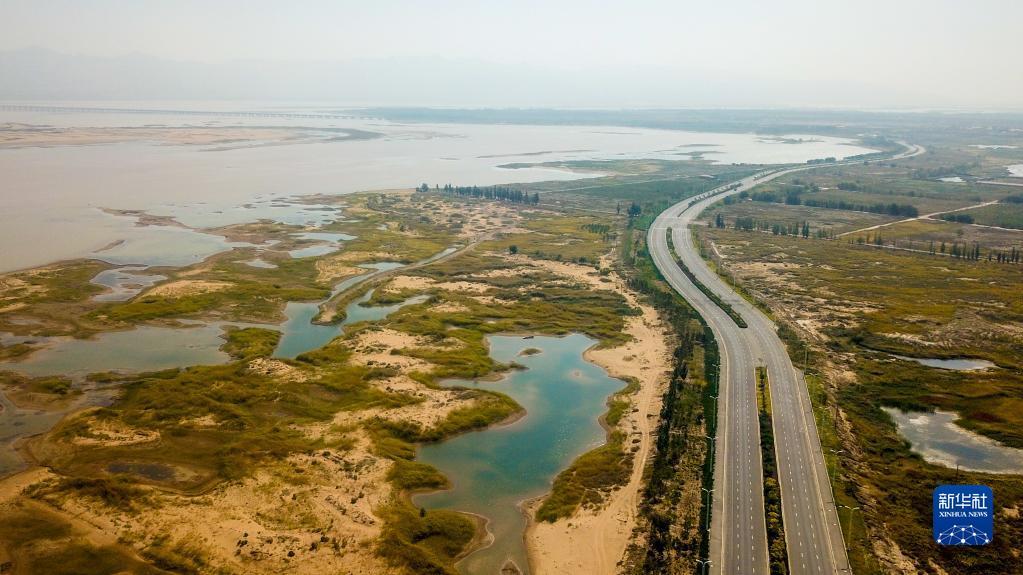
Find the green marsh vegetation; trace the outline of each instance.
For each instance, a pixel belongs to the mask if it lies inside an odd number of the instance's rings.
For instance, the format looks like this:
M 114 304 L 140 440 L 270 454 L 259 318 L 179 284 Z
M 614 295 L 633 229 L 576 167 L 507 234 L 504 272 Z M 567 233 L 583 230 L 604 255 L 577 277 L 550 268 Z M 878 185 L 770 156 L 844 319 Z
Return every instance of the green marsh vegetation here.
M 220 366 L 199 366 L 131 378 L 121 383 L 122 396 L 112 405 L 89 414 L 86 418 L 71 418 L 54 429 L 45 447 L 47 463 L 60 473 L 73 477 L 106 477 L 109 465 L 119 462 L 153 463 L 180 469 L 167 480 L 155 482 L 186 491 L 202 490 L 220 481 L 240 478 L 250 473 L 262 460 L 286 458 L 289 454 L 332 446 L 308 439 L 296 426 L 329 419 L 338 411 L 363 409 L 369 406 L 395 406 L 414 401 L 408 397 L 381 392 L 370 384 L 379 374 L 372 368 L 349 365 L 341 360 L 304 381 L 293 381 L 284 386 L 274 378 L 250 372 L 243 361 Z M 76 436 L 88 438 L 93 434 L 90 420 L 111 423 L 160 434 L 160 441 L 131 445 L 90 445 L 66 449 Z M 205 418 L 215 425 L 190 424 Z
M 253 258 L 254 254 L 239 250 L 216 255 L 196 267 L 177 271 L 166 283 L 193 280 L 225 284 L 212 290 L 196 289 L 185 289 L 181 292 L 151 294 L 144 292 L 131 300 L 104 305 L 91 313 L 90 317 L 123 325 L 133 325 L 142 322 L 188 318 L 214 318 L 232 321 L 265 322 L 281 321 L 283 306 L 289 301 L 298 301 L 322 299 L 329 295 L 330 285 L 318 281 L 314 258 L 291 259 L 285 258 L 271 260 L 277 268 L 256 268 L 243 264 L 244 260 Z M 202 271 L 196 276 L 195 269 Z
M 494 273 L 522 267 L 506 258 L 508 241 L 521 246 L 520 257 L 595 264 L 615 243 L 613 218 L 562 214 L 525 207 L 519 225 L 530 232 L 498 237 L 462 254 L 407 272 L 441 282 L 481 283 L 500 305 L 484 304 L 466 293 L 426 288 L 430 303 L 407 306 L 379 322 L 354 324 L 327 346 L 259 370 L 281 337 L 276 331 L 258 328 L 228 328 L 224 349 L 232 358 L 231 363 L 138 374 L 94 374 L 90 380 L 119 386 L 121 393 L 113 404 L 70 417 L 32 446 L 33 453 L 65 479 L 36 492 L 37 501 L 58 503 L 73 496 L 94 502 L 113 513 L 138 514 L 138 509 L 124 506 L 125 494 L 157 512 L 165 492 L 206 497 L 216 486 L 242 481 L 259 469 L 277 474 L 277 462 L 322 451 L 342 453 L 353 447 L 351 432 L 309 434 L 307 429 L 328 425 L 339 413 L 413 406 L 423 400 L 406 393 L 387 391 L 384 382 L 397 374 L 396 368 L 353 361 L 352 342 L 363 330 L 385 328 L 424 338 L 436 344 L 391 351 L 427 362 L 429 367 L 406 375 L 432 389 L 443 379 L 486 377 L 513 367 L 493 362 L 486 348 L 485 335 L 502 332 L 558 334 L 582 332 L 609 346 L 624 342 L 624 316 L 636 313 L 619 294 L 568 280 L 540 266 L 524 273 Z M 416 445 L 494 424 L 516 414 L 521 408 L 503 394 L 453 388 L 450 399 L 461 402 L 434 426 L 371 416 L 355 427 L 369 439 L 373 456 L 394 461 L 387 477 L 396 495 L 374 512 L 385 521 L 376 552 L 395 564 L 415 573 L 453 573 L 453 563 L 478 536 L 478 524 L 463 515 L 445 511 L 421 512 L 410 505 L 407 495 L 418 490 L 443 488 L 448 479 L 415 460 Z M 319 281 L 320 262 L 333 256 L 296 259 L 263 255 L 278 268 L 253 268 L 242 263 L 255 255 L 241 248 L 171 274 L 167 282 L 190 280 L 228 284 L 222 290 L 139 297 L 124 303 L 87 305 L 82 314 L 106 327 L 197 318 L 268 320 L 278 315 L 286 300 L 324 298 L 330 284 Z M 346 265 L 388 252 L 398 261 L 417 261 L 449 247 L 465 217 L 457 217 L 463 200 L 446 200 L 426 194 L 405 201 L 383 196 L 347 197 L 360 221 L 335 230 L 358 235 L 340 253 L 360 253 Z M 203 551 L 146 539 L 143 556 L 156 567 L 188 572 L 206 559 Z M 619 435 L 612 432 L 608 446 L 600 452 L 600 465 L 627 472 L 629 456 Z M 608 422 L 615 424 L 628 407 L 623 395 L 609 402 Z M 109 434 L 121 431 L 151 440 L 109 441 Z M 397 296 L 378 288 L 370 303 L 382 303 Z M 290 474 L 282 482 L 310 481 L 308 475 Z M 252 233 L 268 234 L 277 228 L 261 223 Z M 574 467 L 583 470 L 596 460 L 592 454 Z M 449 208 L 444 218 L 428 206 Z M 86 283 L 96 270 L 79 272 Z
M 4 542 L 3 550 L 17 560 L 8 562 L 0 552 L 0 565 L 4 565 L 4 573 L 15 575 L 28 575 L 42 573 L 57 575 L 102 575 L 112 573 L 129 573 L 133 575 L 157 575 L 171 572 L 141 561 L 129 550 L 117 545 L 98 546 L 84 540 L 69 521 L 33 502 L 25 502 L 4 510 L 4 517 L 0 524 L 0 541 Z
M 276 348 L 281 336 L 279 331 L 261 328 L 240 328 L 229 326 L 226 331 L 226 341 L 222 349 L 234 358 L 242 360 L 251 359 L 257 357 L 269 357 Z
M 473 520 L 458 512 L 446 510 L 418 510 L 406 502 L 397 502 L 382 511 L 385 526 L 379 542 L 379 552 L 397 565 L 404 567 L 408 573 L 435 575 L 456 575 L 453 564 L 476 539 L 478 527 Z
M 573 262 L 583 264 L 596 265 L 600 257 L 608 252 L 614 239 L 606 218 L 580 215 L 557 215 L 551 213 L 527 218 L 523 223 L 523 228 L 531 231 L 527 233 L 508 234 L 501 238 L 483 243 L 479 249 L 497 251 L 509 251 L 513 245 L 516 252 L 542 259 Z
M 22 335 L 45 336 L 68 335 L 76 337 L 85 337 L 105 328 L 101 322 L 95 322 L 84 316 L 86 311 L 96 306 L 89 299 L 105 289 L 89 282 L 99 272 L 113 267 L 108 264 L 91 260 L 76 260 L 30 270 L 13 272 L 0 277 L 0 331 Z M 19 355 L 24 354 L 26 346 L 18 347 Z M 4 354 L 10 347 L 0 349 L 0 354 Z
M 74 387 L 70 378 L 62 376 L 53 376 L 31 377 L 16 373 L 0 371 L 0 385 L 5 395 L 9 399 L 17 406 L 23 409 L 50 409 L 63 407 L 82 394 L 81 390 Z
M 279 322 L 287 301 L 314 301 L 328 297 L 333 281 L 321 272 L 321 260 L 337 259 L 340 254 L 346 267 L 376 262 L 385 254 L 393 261 L 411 263 L 431 256 L 454 244 L 457 226 L 428 214 L 429 199 L 378 194 L 358 194 L 342 198 L 357 219 L 330 224 L 317 231 L 349 233 L 358 237 L 345 243 L 339 253 L 322 257 L 292 258 L 285 252 L 308 242 L 293 237 L 304 228 L 267 222 L 237 225 L 214 231 L 234 239 L 263 242 L 276 239 L 280 243 L 259 255 L 276 268 L 255 268 L 244 263 L 258 255 L 253 248 L 241 248 L 218 254 L 198 264 L 177 269 L 153 268 L 169 278 L 128 301 L 103 303 L 90 300 L 106 288 L 88 282 L 98 273 L 115 266 L 93 260 L 66 262 L 4 276 L 0 294 L 6 312 L 0 312 L 0 331 L 39 336 L 66 335 L 85 338 L 98 332 L 126 328 L 140 323 L 171 322 L 181 319 L 196 319 L 257 322 Z M 30 346 L 23 345 L 3 347 L 3 356 L 24 355 Z M 161 290 L 160 285 L 184 284 L 181 289 Z

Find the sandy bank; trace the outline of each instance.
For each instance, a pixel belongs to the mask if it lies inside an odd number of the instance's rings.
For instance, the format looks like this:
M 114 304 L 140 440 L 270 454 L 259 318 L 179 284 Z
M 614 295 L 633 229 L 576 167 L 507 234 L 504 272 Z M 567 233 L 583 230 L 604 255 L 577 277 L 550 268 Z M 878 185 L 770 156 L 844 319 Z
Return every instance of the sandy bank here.
M 610 276 L 611 282 L 605 282 L 588 267 L 555 262 L 542 262 L 541 267 L 589 284 L 598 289 L 609 289 L 619 292 L 633 305 L 642 309 L 642 315 L 628 318 L 626 331 L 633 338 L 629 343 L 613 348 L 587 350 L 585 358 L 603 367 L 613 376 L 621 378 L 635 378 L 641 386 L 631 397 L 633 408 L 620 422 L 620 427 L 627 435 L 626 446 L 634 450 L 633 469 L 627 484 L 614 492 L 600 509 L 581 509 L 572 517 L 551 523 L 530 523 L 525 536 L 533 575 L 572 574 L 589 575 L 614 574 L 618 563 L 623 556 L 636 522 L 643 471 L 652 454 L 653 438 L 661 405 L 660 400 L 670 372 L 670 353 L 667 330 L 652 307 L 640 303 L 617 276 Z M 543 499 L 526 502 L 524 508 L 529 517 L 533 517 Z

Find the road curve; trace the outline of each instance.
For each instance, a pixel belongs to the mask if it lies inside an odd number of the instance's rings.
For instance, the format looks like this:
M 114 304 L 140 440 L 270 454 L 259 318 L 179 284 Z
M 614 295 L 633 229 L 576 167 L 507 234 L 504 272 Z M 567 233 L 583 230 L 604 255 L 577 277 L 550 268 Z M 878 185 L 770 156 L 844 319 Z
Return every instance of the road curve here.
M 766 170 L 683 201 L 660 213 L 648 230 L 648 248 L 655 264 L 670 285 L 700 313 L 713 332 L 720 348 L 721 362 L 710 546 L 710 573 L 751 575 L 768 574 L 768 554 L 764 510 L 762 462 L 756 401 L 755 366 L 766 366 L 770 383 L 776 454 L 790 572 L 794 574 L 828 574 L 849 572 L 849 564 L 807 388 L 800 372 L 794 368 L 772 321 L 723 282 L 706 264 L 695 247 L 689 225 L 703 210 L 724 197 L 794 172 L 857 162 L 853 161 Z M 698 280 L 741 315 L 748 327 L 743 329 L 686 277 L 668 246 L 668 232 L 678 257 Z M 925 153 L 921 146 L 903 144 L 907 150 L 886 160 L 890 161 Z

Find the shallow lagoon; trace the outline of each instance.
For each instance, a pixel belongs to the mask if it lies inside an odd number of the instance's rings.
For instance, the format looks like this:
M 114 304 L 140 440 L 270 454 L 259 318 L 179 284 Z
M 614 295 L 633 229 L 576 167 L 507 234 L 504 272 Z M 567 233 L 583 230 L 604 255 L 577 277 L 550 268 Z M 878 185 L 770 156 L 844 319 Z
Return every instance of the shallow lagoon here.
M 1010 447 L 956 425 L 957 413 L 938 410 L 932 413 L 924 412 L 904 412 L 895 408 L 883 407 L 884 411 L 894 420 L 901 435 L 911 443 L 912 451 L 920 455 L 928 462 L 952 468 L 991 473 L 1008 473 L 1023 474 L 1023 450 Z
M 342 233 L 314 232 L 307 232 L 303 233 L 293 234 L 297 239 L 321 242 L 315 244 L 300 248 L 295 249 L 288 252 L 292 258 L 299 258 L 321 256 L 329 254 L 339 250 L 341 242 L 355 239 L 356 236 Z
M 897 355 L 893 354 L 893 357 L 907 361 L 912 361 L 930 367 L 949 370 L 960 371 L 976 371 L 990 369 L 998 366 L 988 360 L 967 358 L 941 359 L 937 358 L 919 358 Z
M 177 267 L 189 265 L 200 262 L 212 255 L 237 247 L 258 247 L 246 242 L 229 242 L 222 236 L 204 233 L 185 228 L 170 226 L 141 226 L 126 230 L 119 243 L 91 253 L 88 257 L 117 265 L 163 266 Z
M 82 378 L 91 373 L 108 371 L 125 372 L 151 371 L 193 365 L 225 363 L 230 357 L 219 349 L 223 344 L 223 325 L 219 323 L 178 328 L 170 327 L 140 326 L 132 330 L 102 333 L 90 339 L 54 338 L 23 361 L 0 363 L 0 370 L 10 370 L 33 376 L 66 375 L 73 378 Z
M 130 266 L 102 271 L 89 281 L 91 283 L 109 288 L 109 291 L 95 295 L 92 299 L 96 301 L 108 302 L 127 301 L 139 293 L 145 288 L 149 287 L 160 281 L 167 279 L 166 276 L 155 274 L 135 273 L 145 271 L 146 267 L 134 266 Z
M 424 445 L 419 449 L 418 460 L 435 466 L 452 481 L 452 490 L 415 496 L 414 504 L 428 508 L 448 508 L 480 515 L 488 519 L 487 529 L 494 535 L 493 545 L 470 554 L 458 564 L 459 570 L 469 575 L 496 575 L 507 560 L 513 560 L 523 573 L 528 573 L 528 563 L 523 537 L 527 521 L 519 506 L 522 501 L 540 496 L 549 491 L 554 477 L 582 453 L 603 443 L 607 435 L 598 420 L 605 411 L 608 396 L 623 387 L 624 383 L 607 375 L 604 370 L 582 358 L 584 351 L 597 342 L 585 336 L 575 334 L 564 337 L 489 336 L 491 357 L 500 362 L 516 362 L 525 366 L 526 370 L 512 372 L 500 381 L 448 381 L 446 385 L 493 390 L 508 394 L 527 410 L 525 416 L 511 424 L 468 433 L 437 444 Z M 540 348 L 541 354 L 519 355 L 526 348 Z

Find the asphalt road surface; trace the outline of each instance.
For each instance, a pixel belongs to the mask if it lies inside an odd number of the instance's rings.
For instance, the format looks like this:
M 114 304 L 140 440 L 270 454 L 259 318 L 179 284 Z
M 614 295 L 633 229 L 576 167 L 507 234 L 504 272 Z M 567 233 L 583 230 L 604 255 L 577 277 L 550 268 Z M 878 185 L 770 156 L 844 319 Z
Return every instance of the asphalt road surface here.
M 708 267 L 694 245 L 689 225 L 704 209 L 723 198 L 787 174 L 837 164 L 817 164 L 764 171 L 681 202 L 662 212 L 648 230 L 648 246 L 655 264 L 671 286 L 701 314 L 713 332 L 720 348 L 721 364 L 713 493 L 709 573 L 751 575 L 768 574 L 768 556 L 763 493 L 763 477 L 756 396 L 755 367 L 766 366 L 770 386 L 776 454 L 790 572 L 794 574 L 828 574 L 849 572 L 848 559 L 807 389 L 801 373 L 794 368 L 772 321 L 758 309 L 737 294 Z M 696 278 L 743 317 L 748 327 L 740 328 L 727 314 L 688 279 L 676 261 L 676 254 Z M 923 147 L 905 144 L 906 151 L 885 161 L 897 160 L 924 153 Z M 670 232 L 675 255 L 671 253 L 667 239 Z

